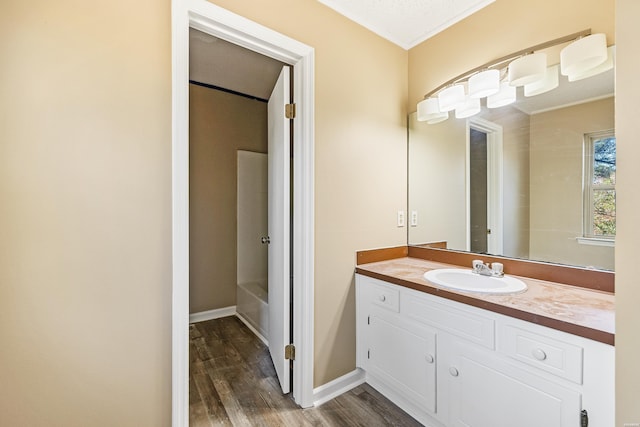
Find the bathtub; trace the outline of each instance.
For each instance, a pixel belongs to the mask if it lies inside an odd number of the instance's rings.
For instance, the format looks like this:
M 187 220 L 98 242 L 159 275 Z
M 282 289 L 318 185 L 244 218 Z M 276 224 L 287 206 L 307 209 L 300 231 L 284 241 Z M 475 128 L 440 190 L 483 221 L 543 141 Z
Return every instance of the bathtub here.
M 237 316 L 267 345 L 269 316 L 268 307 L 268 292 L 267 281 L 261 282 L 248 282 L 237 285 L 237 295 L 236 308 Z

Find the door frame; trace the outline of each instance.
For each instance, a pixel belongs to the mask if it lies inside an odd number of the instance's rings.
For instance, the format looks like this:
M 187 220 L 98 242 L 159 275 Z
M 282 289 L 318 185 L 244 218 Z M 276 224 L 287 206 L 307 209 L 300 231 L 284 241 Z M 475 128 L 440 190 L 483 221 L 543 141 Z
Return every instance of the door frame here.
M 308 46 L 204 0 L 172 0 L 172 265 L 173 269 L 172 284 L 172 427 L 185 427 L 189 425 L 189 367 L 188 363 L 189 285 L 189 76 L 189 27 L 193 28 L 293 66 L 294 101 L 298 106 L 293 126 L 293 248 L 293 344 L 297 347 L 293 382 L 293 398 L 302 407 L 313 407 L 313 401 L 314 231 L 314 49 Z
M 503 254 L 503 232 L 504 227 L 503 210 L 503 127 L 497 124 L 480 118 L 472 118 L 467 120 L 466 133 L 466 178 L 470 180 L 470 130 L 474 129 L 487 134 L 487 222 L 491 232 L 487 239 L 487 252 L 494 254 Z M 471 246 L 470 213 L 470 186 L 467 181 L 466 188 L 466 247 L 469 251 Z

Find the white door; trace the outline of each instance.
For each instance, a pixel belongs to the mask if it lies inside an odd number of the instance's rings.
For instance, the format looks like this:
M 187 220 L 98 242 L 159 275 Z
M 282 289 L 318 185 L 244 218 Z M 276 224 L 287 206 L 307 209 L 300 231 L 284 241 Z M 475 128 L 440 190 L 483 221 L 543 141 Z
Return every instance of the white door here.
M 268 252 L 268 281 L 269 327 L 268 337 L 269 349 L 282 390 L 286 395 L 290 390 L 290 362 L 285 359 L 285 346 L 290 344 L 290 180 L 290 133 L 289 120 L 285 116 L 285 104 L 289 104 L 290 94 L 290 80 L 289 67 L 284 66 L 268 102 L 268 234 L 270 241 Z

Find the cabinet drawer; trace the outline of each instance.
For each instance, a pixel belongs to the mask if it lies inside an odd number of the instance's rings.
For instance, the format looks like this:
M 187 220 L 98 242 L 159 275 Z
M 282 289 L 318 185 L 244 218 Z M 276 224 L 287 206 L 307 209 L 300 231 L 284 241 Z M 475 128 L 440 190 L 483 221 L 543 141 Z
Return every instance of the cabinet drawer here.
M 428 324 L 467 340 L 491 349 L 495 349 L 495 323 L 493 319 L 465 310 L 453 307 L 451 303 L 434 301 L 426 295 L 422 295 L 416 292 L 407 292 L 402 294 L 402 314 L 416 321 Z
M 360 276 L 362 284 L 366 284 L 367 285 L 362 287 L 363 295 L 369 303 L 382 307 L 394 312 L 399 312 L 399 289 L 395 286 L 389 285 L 379 280 L 364 276 Z
M 502 330 L 502 338 L 499 350 L 509 356 L 522 362 L 571 381 L 578 384 L 582 384 L 583 361 L 583 348 L 569 343 L 564 342 L 510 325 L 503 325 Z

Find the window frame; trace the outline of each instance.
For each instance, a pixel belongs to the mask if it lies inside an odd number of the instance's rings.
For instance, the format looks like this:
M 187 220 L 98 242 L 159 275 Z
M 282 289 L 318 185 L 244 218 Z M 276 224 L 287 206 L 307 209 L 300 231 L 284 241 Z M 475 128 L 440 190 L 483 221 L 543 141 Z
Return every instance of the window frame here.
M 615 133 L 614 129 L 607 130 L 589 133 L 584 135 L 584 148 L 583 183 L 583 230 L 582 237 L 578 239 L 580 243 L 598 245 L 612 246 L 615 241 L 615 235 L 597 235 L 593 233 L 594 223 L 594 190 L 613 190 L 615 194 L 615 184 L 593 184 L 594 170 L 594 141 L 606 138 L 615 138 Z M 616 164 L 617 162 L 617 150 L 616 152 Z

